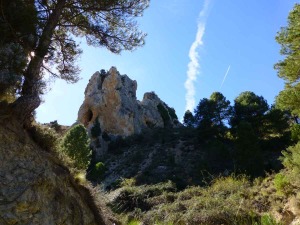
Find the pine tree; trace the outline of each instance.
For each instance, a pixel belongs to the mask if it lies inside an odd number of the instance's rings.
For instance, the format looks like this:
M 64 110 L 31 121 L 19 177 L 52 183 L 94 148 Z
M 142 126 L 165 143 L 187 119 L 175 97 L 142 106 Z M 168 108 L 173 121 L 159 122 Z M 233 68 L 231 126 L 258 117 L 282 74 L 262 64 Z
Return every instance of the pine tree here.
M 284 110 L 291 110 L 292 114 L 298 117 L 300 116 L 300 81 L 299 83 L 300 75 L 300 41 L 299 37 L 300 31 L 300 4 L 295 4 L 294 8 L 290 13 L 288 17 L 288 25 L 281 28 L 276 37 L 276 40 L 281 46 L 280 54 L 286 57 L 284 59 L 275 64 L 275 68 L 278 72 L 278 77 L 285 79 L 285 86 L 284 90 L 279 93 L 276 100 L 276 105 Z
M 74 161 L 76 168 L 85 170 L 87 169 L 91 159 L 91 155 L 92 153 L 90 147 L 90 142 L 86 129 L 81 125 L 76 125 L 70 129 L 66 134 L 61 143 L 61 150 L 65 153 Z
M 187 110 L 184 115 L 183 122 L 183 124 L 187 127 L 194 127 L 195 123 L 195 120 L 193 114 L 188 110 Z
M 11 11 L 11 7 L 15 7 L 15 13 L 12 15 L 18 15 L 19 11 L 19 5 L 14 1 L 3 0 L 5 4 L 1 4 L 0 23 L 5 29 L 1 30 L 0 41 L 0 50 L 3 43 L 17 43 L 26 56 L 32 55 L 22 68 L 21 77 L 21 90 L 18 94 L 18 99 L 11 105 L 10 110 L 25 124 L 32 113 L 41 103 L 40 95 L 46 86 L 44 76 L 46 72 L 54 77 L 63 79 L 70 83 L 78 82 L 78 75 L 80 71 L 76 64 L 76 61 L 81 52 L 74 38 L 77 37 L 85 37 L 88 44 L 97 47 L 104 47 L 114 53 L 119 53 L 123 50 L 132 50 L 143 45 L 144 43 L 145 34 L 139 31 L 135 18 L 142 15 L 143 12 L 148 5 L 148 0 L 126 0 L 122 1 L 116 0 L 53 0 L 44 1 L 24 0 L 17 0 L 24 9 L 20 11 L 33 15 L 24 18 L 30 18 L 24 27 L 12 22 L 15 18 L 10 16 Z M 18 37 L 18 28 L 25 33 L 29 33 L 28 38 L 24 38 Z M 48 66 L 52 64 L 55 68 Z

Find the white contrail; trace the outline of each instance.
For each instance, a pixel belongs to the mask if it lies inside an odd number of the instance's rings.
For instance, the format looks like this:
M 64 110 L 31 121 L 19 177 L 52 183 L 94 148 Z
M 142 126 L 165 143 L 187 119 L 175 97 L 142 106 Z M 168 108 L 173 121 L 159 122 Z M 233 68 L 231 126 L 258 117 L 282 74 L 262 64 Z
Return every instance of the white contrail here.
M 227 68 L 227 72 L 226 72 L 221 85 L 220 88 L 221 89 L 223 85 L 223 83 L 224 83 L 229 72 L 231 66 L 229 64 L 228 70 Z
M 202 39 L 205 31 L 206 19 L 209 10 L 210 0 L 205 0 L 203 8 L 199 14 L 196 37 L 190 48 L 189 54 L 190 62 L 188 63 L 187 78 L 184 85 L 186 90 L 186 95 L 185 97 L 186 101 L 186 105 L 185 110 L 188 110 L 193 111 L 193 110 L 195 106 L 195 88 L 194 83 L 196 80 L 197 76 L 199 73 L 199 55 L 197 51 L 199 46 L 203 45 L 203 43 Z

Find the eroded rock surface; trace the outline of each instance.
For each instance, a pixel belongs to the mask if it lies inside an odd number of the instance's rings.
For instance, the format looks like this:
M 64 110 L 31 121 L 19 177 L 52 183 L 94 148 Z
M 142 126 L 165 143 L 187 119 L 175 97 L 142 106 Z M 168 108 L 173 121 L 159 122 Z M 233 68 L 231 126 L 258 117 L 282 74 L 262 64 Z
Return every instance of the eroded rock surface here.
M 177 117 L 175 113 L 170 113 L 174 109 L 169 108 L 154 92 L 147 93 L 146 92 L 142 101 L 138 101 L 136 97 L 137 83 L 135 80 L 131 80 L 127 75 L 120 75 L 116 68 L 112 67 L 107 74 L 105 71 L 97 72 L 92 76 L 85 90 L 85 98 L 84 102 L 80 108 L 78 115 L 78 120 L 89 128 L 94 124 L 96 119 L 98 119 L 102 130 L 109 134 L 115 135 L 128 136 L 134 134 L 140 133 L 143 128 L 150 127 L 160 127 L 169 126 L 173 127 L 178 125 Z M 165 115 L 161 116 L 163 112 Z
M 0 224 L 7 225 L 22 225 L 26 224 L 39 225 L 63 224 L 70 225 L 83 224 L 87 225 L 102 224 L 114 224 L 103 218 L 101 213 L 97 208 L 96 203 L 92 202 L 91 196 L 87 189 L 79 185 L 75 182 L 68 169 L 62 165 L 50 154 L 43 150 L 33 142 L 27 132 L 21 128 L 11 123 L 10 125 L 5 124 L 0 121 Z
M 140 133 L 144 128 L 167 127 L 176 127 L 180 125 L 179 123 L 174 109 L 169 107 L 153 92 L 145 93 L 142 101 L 138 101 L 136 97 L 137 83 L 135 80 L 131 80 L 127 75 L 120 75 L 116 68 L 112 67 L 108 72 L 101 70 L 100 72 L 96 72 L 91 78 L 85 90 L 85 99 L 78 112 L 78 121 L 85 125 L 91 135 L 95 147 L 104 149 L 102 145 L 105 145 L 102 138 L 99 138 L 99 135 L 120 136 L 124 137 Z M 100 131 L 95 133 L 91 130 L 96 126 L 100 126 Z

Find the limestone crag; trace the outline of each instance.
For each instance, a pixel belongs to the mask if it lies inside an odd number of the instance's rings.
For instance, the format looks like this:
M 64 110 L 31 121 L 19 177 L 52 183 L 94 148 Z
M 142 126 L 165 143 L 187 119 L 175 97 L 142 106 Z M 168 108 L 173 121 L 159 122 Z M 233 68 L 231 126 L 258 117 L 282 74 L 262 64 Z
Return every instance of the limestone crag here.
M 127 136 L 140 133 L 144 128 L 165 127 L 175 127 L 179 125 L 174 109 L 168 107 L 154 92 L 147 93 L 146 92 L 142 101 L 138 101 L 136 97 L 137 83 L 136 81 L 132 80 L 126 75 L 120 75 L 116 68 L 112 67 L 108 72 L 101 70 L 100 72 L 96 72 L 91 78 L 85 90 L 85 99 L 78 113 L 78 121 L 82 123 L 91 131 L 92 127 L 97 123 L 99 123 L 101 128 L 101 133 L 105 132 L 109 135 L 119 135 L 124 137 Z

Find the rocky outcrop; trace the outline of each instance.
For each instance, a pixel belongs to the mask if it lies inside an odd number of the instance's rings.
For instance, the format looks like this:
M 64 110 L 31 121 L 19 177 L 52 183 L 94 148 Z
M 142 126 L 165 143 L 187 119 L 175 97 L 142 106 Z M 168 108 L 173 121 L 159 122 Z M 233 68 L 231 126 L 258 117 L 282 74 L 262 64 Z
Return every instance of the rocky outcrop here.
M 177 117 L 174 110 L 170 108 L 154 93 L 145 93 L 143 100 L 141 102 L 136 99 L 137 82 L 131 79 L 126 75 L 120 75 L 116 68 L 112 67 L 107 73 L 103 70 L 100 72 L 96 72 L 91 78 L 85 90 L 85 99 L 78 113 L 78 120 L 88 128 L 92 127 L 96 120 L 98 120 L 102 130 L 109 134 L 116 135 L 127 136 L 141 132 L 143 128 L 152 127 L 160 127 L 169 126 L 173 127 L 178 125 Z
M 85 125 L 91 135 L 92 139 L 97 139 L 93 145 L 102 146 L 102 151 L 105 144 L 102 138 L 98 139 L 99 135 L 104 134 L 110 136 L 120 136 L 124 137 L 140 133 L 144 128 L 167 127 L 175 127 L 180 125 L 174 110 L 165 103 L 153 92 L 145 93 L 142 101 L 138 101 L 136 97 L 137 83 L 135 80 L 131 80 L 127 75 L 120 75 L 116 68 L 112 67 L 108 72 L 101 70 L 100 72 L 96 72 L 91 78 L 85 90 L 85 99 L 78 112 L 78 121 Z M 93 132 L 93 128 L 98 129 L 98 132 Z M 100 126 L 100 128 L 94 127 L 96 126 Z
M 30 224 L 34 225 L 57 224 L 75 225 L 73 224 L 99 225 L 114 224 L 105 219 L 97 205 L 93 200 L 93 196 L 89 189 L 83 186 L 78 184 L 70 174 L 69 170 L 65 167 L 51 154 L 40 148 L 22 128 L 10 121 L 9 125 L 0 121 L 0 224 L 7 225 L 17 225 Z

